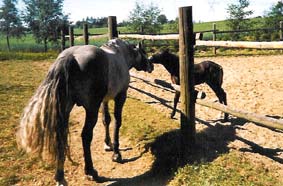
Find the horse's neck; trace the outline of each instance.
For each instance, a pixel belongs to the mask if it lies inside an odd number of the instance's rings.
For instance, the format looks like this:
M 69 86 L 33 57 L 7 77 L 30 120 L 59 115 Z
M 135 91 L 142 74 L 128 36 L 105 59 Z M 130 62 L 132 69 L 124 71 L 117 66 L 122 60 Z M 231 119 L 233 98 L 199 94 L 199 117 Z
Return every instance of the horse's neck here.
M 120 60 L 123 59 L 122 61 L 124 61 L 128 67 L 128 69 L 132 68 L 133 64 L 132 65 L 133 61 L 130 56 L 129 51 L 128 53 L 124 47 L 114 47 L 110 45 L 105 45 L 100 48 L 103 49 L 105 53 L 106 52 L 109 57 L 113 59 L 113 61 L 116 61 L 117 59 L 121 59 L 118 61 L 121 62 Z
M 178 77 L 179 77 L 179 58 L 177 56 L 173 56 L 169 58 L 168 58 L 162 62 L 162 64 L 171 75 L 172 77 L 172 75 Z

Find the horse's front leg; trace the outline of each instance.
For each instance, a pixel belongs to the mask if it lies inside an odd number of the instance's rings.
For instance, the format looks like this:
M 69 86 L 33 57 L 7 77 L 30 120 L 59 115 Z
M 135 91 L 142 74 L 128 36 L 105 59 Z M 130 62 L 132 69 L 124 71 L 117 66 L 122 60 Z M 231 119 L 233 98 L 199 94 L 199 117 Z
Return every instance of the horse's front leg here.
M 176 91 L 175 94 L 174 101 L 173 110 L 171 114 L 171 118 L 174 118 L 176 111 L 177 104 L 179 101 L 180 96 L 180 92 L 178 91 Z
M 113 145 L 112 145 L 110 136 L 109 131 L 109 127 L 111 120 L 110 114 L 109 111 L 108 102 L 103 102 L 102 105 L 102 121 L 104 125 L 105 129 L 105 138 L 104 142 L 105 142 L 104 146 L 104 150 L 107 151 L 112 151 L 113 149 Z
M 96 170 L 94 169 L 92 160 L 90 147 L 93 136 L 93 129 L 97 121 L 97 120 L 99 105 L 92 110 L 93 109 L 86 110 L 86 117 L 84 126 L 81 134 L 83 147 L 84 152 L 85 168 L 85 173 L 89 178 L 93 180 L 97 180 L 98 178 L 98 174 Z
M 177 105 L 179 101 L 180 96 L 180 92 L 178 91 L 175 92 L 173 107 L 173 110 L 170 117 L 173 118 L 174 118 L 176 111 Z M 171 80 L 173 84 L 180 85 L 180 78 L 176 76 L 172 75 L 171 76 Z
M 114 152 L 112 159 L 115 162 L 120 162 L 122 161 L 122 157 L 119 151 L 119 130 L 121 126 L 122 118 L 122 111 L 124 103 L 126 99 L 126 91 L 117 95 L 115 99 L 114 115 L 115 119 L 114 132 Z

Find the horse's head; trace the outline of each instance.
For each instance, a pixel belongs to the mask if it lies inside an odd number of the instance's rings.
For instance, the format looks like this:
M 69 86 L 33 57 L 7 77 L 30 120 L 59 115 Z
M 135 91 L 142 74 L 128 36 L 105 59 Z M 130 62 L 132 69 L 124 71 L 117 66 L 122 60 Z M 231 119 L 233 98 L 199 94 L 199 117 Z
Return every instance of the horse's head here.
M 148 60 L 146 53 L 141 44 L 140 42 L 138 45 L 134 47 L 134 51 L 135 55 L 134 54 L 135 59 L 135 63 L 133 65 L 134 68 L 139 71 L 143 71 L 141 70 L 151 73 L 153 71 L 154 67 L 152 63 Z
M 149 56 L 149 61 L 152 63 L 159 64 L 163 64 L 163 62 L 168 60 L 169 59 L 170 59 L 172 54 L 169 51 L 169 49 L 166 49 L 161 51 L 157 53 L 156 53 L 150 57 Z

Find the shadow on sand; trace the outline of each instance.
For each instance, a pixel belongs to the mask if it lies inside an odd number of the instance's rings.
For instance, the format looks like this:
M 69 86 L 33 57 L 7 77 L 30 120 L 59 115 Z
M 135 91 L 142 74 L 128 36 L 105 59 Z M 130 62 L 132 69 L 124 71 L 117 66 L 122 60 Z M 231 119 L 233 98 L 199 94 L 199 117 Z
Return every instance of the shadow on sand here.
M 118 186 L 130 185 L 139 186 L 162 186 L 167 184 L 173 177 L 177 169 L 187 164 L 209 163 L 213 161 L 222 154 L 229 152 L 228 144 L 233 141 L 239 140 L 251 147 L 248 149 L 240 149 L 240 151 L 258 153 L 280 163 L 283 163 L 283 159 L 276 156 L 278 152 L 283 152 L 283 149 L 271 149 L 262 147 L 255 143 L 236 135 L 236 129 L 246 130 L 240 127 L 249 121 L 238 118 L 231 118 L 229 125 L 222 125 L 221 120 L 211 121 L 206 121 L 196 118 L 196 121 L 208 127 L 196 134 L 196 144 L 185 153 L 187 155 L 181 159 L 180 152 L 182 147 L 180 147 L 180 140 L 181 134 L 180 130 L 174 130 L 163 134 L 155 139 L 156 140 L 146 146 L 145 152 L 149 150 L 155 157 L 152 167 L 147 173 L 130 178 L 102 178 L 102 181 L 108 183 L 105 185 Z M 156 99 L 159 102 L 169 108 L 173 108 L 168 103 L 169 101 L 163 99 L 142 90 L 132 87 L 131 88 L 136 90 Z M 133 159 L 138 159 L 139 157 Z

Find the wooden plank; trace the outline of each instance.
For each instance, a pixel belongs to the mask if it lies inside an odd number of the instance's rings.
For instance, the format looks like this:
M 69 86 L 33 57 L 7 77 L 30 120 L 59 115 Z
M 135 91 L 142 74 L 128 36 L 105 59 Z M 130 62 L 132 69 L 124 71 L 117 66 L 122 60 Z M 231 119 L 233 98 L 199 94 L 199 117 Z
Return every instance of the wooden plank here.
M 218 47 L 237 48 L 244 48 L 261 49 L 283 49 L 283 41 L 269 42 L 258 42 L 240 41 L 198 41 L 200 40 L 196 41 L 196 46 L 203 46 L 214 47 Z
M 163 88 L 164 90 L 164 86 L 165 87 L 167 91 L 167 88 L 175 91 L 179 91 L 180 93 L 180 86 L 178 85 L 172 84 L 165 81 L 159 79 L 155 79 L 139 75 L 135 73 L 131 72 L 130 71 L 130 76 L 134 78 L 142 80 L 158 86 L 162 86 L 158 88 Z
M 144 40 L 179 40 L 179 34 L 168 34 L 164 35 L 164 34 L 157 35 L 153 35 L 137 34 L 119 34 L 119 38 L 132 38 Z M 196 41 L 197 40 L 202 40 L 203 36 L 203 33 L 199 32 L 195 33 L 194 33 Z
M 278 129 L 283 130 L 283 120 L 279 120 L 272 118 L 263 116 L 258 114 L 245 112 L 240 110 L 234 109 L 219 103 L 211 102 L 210 102 L 203 100 L 198 99 L 197 98 L 196 103 L 200 105 L 218 110 L 235 116 L 246 120 L 251 121 L 258 125 L 274 129 Z
M 179 39 L 179 34 L 175 34 L 161 35 L 151 35 L 135 34 L 119 34 L 119 38 L 132 38 L 139 39 L 144 40 L 142 39 L 151 40 L 175 40 Z

